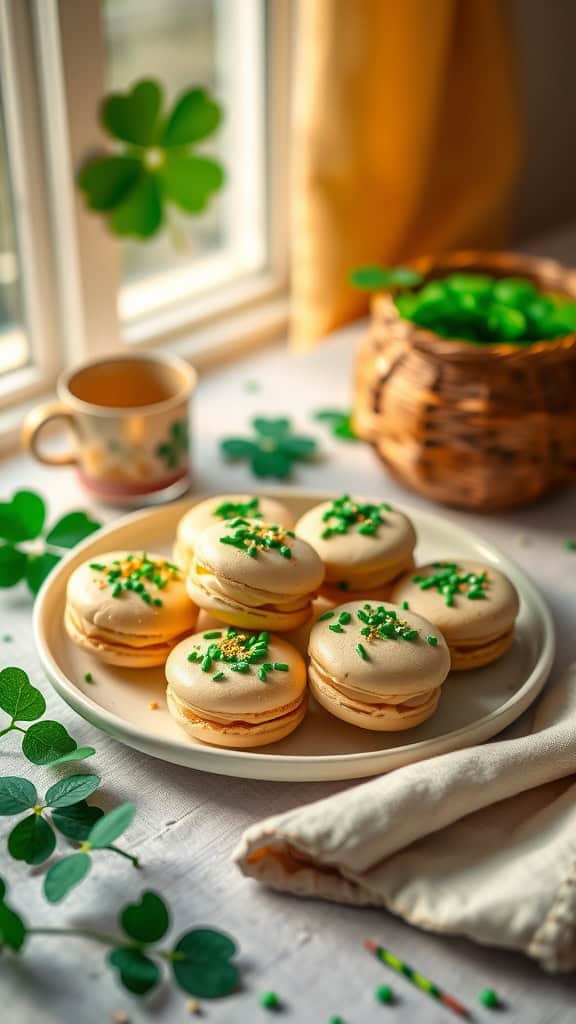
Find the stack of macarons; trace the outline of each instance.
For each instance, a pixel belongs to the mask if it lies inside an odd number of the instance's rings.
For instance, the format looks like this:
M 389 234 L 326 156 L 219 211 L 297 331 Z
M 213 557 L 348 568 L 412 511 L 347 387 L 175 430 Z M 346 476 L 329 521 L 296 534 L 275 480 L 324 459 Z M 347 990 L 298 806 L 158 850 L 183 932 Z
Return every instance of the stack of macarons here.
M 375 503 L 345 495 L 312 507 L 294 524 L 290 511 L 275 499 L 245 495 L 225 495 L 204 500 L 187 512 L 178 525 L 172 562 L 151 553 L 114 551 L 79 565 L 69 577 L 64 625 L 72 641 L 104 662 L 130 668 L 165 665 L 168 711 L 191 738 L 219 746 L 252 748 L 281 740 L 299 725 L 307 711 L 307 681 L 317 702 L 333 716 L 362 729 L 391 732 L 415 728 L 435 713 L 447 672 L 481 667 L 503 655 L 512 642 L 519 601 L 512 583 L 494 567 L 456 559 L 433 562 L 414 568 L 415 530 L 407 515 L 383 502 Z M 289 635 L 315 618 L 308 641 L 308 666 Z M 206 628 L 198 633 L 199 610 L 208 615 Z

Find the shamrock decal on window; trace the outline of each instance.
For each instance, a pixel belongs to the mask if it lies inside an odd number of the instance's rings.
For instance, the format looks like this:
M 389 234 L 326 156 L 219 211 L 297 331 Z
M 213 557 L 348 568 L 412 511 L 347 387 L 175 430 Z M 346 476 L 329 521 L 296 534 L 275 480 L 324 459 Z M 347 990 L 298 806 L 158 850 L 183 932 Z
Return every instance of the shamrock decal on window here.
M 113 93 L 106 97 L 99 108 L 102 127 L 119 144 L 117 152 L 89 159 L 80 170 L 78 182 L 88 208 L 103 213 L 113 234 L 146 239 L 157 233 L 164 223 L 166 205 L 171 203 L 189 215 L 203 212 L 212 196 L 223 186 L 224 172 L 220 163 L 212 158 L 195 154 L 191 147 L 212 135 L 220 125 L 222 112 L 218 103 L 202 88 L 193 88 L 181 94 L 168 113 L 164 113 L 162 88 L 156 80 L 140 80 L 126 93 Z
M 291 421 L 287 418 L 270 419 L 255 417 L 251 424 L 255 432 L 255 438 L 229 438 L 221 441 L 220 445 L 223 455 L 232 460 L 248 460 L 253 474 L 259 477 L 268 477 L 285 478 L 291 474 L 293 463 L 299 461 L 308 461 L 315 453 L 318 446 L 314 438 L 292 434 L 291 429 Z

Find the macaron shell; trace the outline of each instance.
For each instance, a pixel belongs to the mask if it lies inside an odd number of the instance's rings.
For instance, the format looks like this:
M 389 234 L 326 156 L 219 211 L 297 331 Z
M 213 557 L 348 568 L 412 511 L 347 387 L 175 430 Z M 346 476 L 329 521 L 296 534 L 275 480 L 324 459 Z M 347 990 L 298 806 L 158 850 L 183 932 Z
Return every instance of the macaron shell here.
M 257 673 L 259 664 L 252 664 L 248 673 L 234 672 L 225 661 L 214 661 L 210 672 L 203 671 L 200 662 L 189 662 L 188 657 L 192 650 L 204 655 L 211 643 L 218 642 L 197 633 L 180 642 L 171 652 L 166 663 L 165 671 L 167 682 L 174 697 L 189 708 L 223 720 L 247 719 L 268 716 L 301 700 L 306 688 L 306 670 L 303 658 L 290 643 L 277 636 L 270 636 L 265 662 L 287 664 L 288 671 L 270 670 L 265 681 L 259 680 Z M 212 675 L 221 670 L 226 678 L 214 682 Z
M 460 672 L 480 668 L 493 662 L 505 654 L 512 645 L 514 637 L 514 630 L 512 629 L 499 637 L 485 644 L 478 645 L 474 647 L 450 647 L 451 663 L 451 671 Z
M 437 628 L 420 616 L 389 603 L 382 603 L 386 609 L 396 612 L 398 618 L 420 634 L 417 640 L 383 639 L 371 642 L 360 634 L 364 624 L 357 619 L 357 611 L 363 609 L 365 601 L 343 603 L 334 610 L 334 615 L 330 620 L 317 621 L 311 630 L 309 646 L 310 657 L 328 677 L 345 685 L 351 685 L 367 701 L 385 699 L 385 694 L 408 695 L 439 687 L 447 676 L 450 665 L 450 655 L 445 641 Z M 344 632 L 335 632 L 328 627 L 337 622 L 341 612 L 351 614 L 351 623 L 342 627 Z M 355 648 L 361 642 L 369 656 L 367 660 L 362 659 Z M 436 638 L 437 644 L 433 647 L 426 640 L 427 635 Z
M 123 590 L 118 597 L 112 597 L 112 586 L 106 581 L 106 572 L 90 568 L 90 563 L 112 567 L 112 562 L 126 558 L 126 551 L 112 551 L 82 564 L 76 568 L 69 578 L 67 588 L 67 603 L 74 611 L 77 617 L 94 627 L 113 633 L 167 639 L 181 635 L 194 629 L 196 624 L 198 611 L 187 594 L 184 576 L 181 571 L 161 590 L 147 583 L 146 590 L 162 601 L 161 607 L 145 603 L 137 592 Z M 164 562 L 163 556 L 147 553 L 151 560 Z
M 258 496 L 259 509 L 262 513 L 262 521 L 274 522 L 289 528 L 294 524 L 294 518 L 285 506 L 280 502 L 267 497 L 244 494 L 234 494 L 230 495 L 218 495 L 204 500 L 192 507 L 182 518 L 177 527 L 177 535 L 174 551 L 174 560 L 185 569 L 189 568 L 199 535 L 206 529 L 216 524 L 226 521 L 220 516 L 215 515 L 215 510 L 226 503 L 245 504 Z
M 352 525 L 346 533 L 323 539 L 322 534 L 329 524 L 323 518 L 331 506 L 332 502 L 324 502 L 307 511 L 296 523 L 295 532 L 315 548 L 324 563 L 327 581 L 353 580 L 360 577 L 369 589 L 397 576 L 409 566 L 416 540 L 414 528 L 407 516 L 395 509 L 382 511 L 383 521 L 374 535 L 365 535 L 359 532 L 357 525 Z
M 319 680 L 311 666 L 309 674 L 310 691 L 319 704 L 334 716 L 355 726 L 372 731 L 396 732 L 414 728 L 426 721 L 435 712 L 440 696 L 440 688 L 432 689 L 427 700 L 418 706 L 410 707 L 403 705 L 388 705 L 382 704 L 377 707 L 357 703 L 350 705 L 336 689 Z
M 116 643 L 95 635 L 88 635 L 80 629 L 70 613 L 70 609 L 66 609 L 64 619 L 66 631 L 71 640 L 78 646 L 104 663 L 129 668 L 141 668 L 158 666 L 164 664 L 173 646 L 170 642 L 151 643 L 146 646 L 130 646 L 130 637 L 118 634 L 118 642 Z
M 410 609 L 434 623 L 441 631 L 450 646 L 464 643 L 473 646 L 498 639 L 512 628 L 519 610 L 519 600 L 516 590 L 508 578 L 491 565 L 475 562 L 455 560 L 462 574 L 487 572 L 488 581 L 485 587 L 486 597 L 481 600 L 469 600 L 465 593 L 456 595 L 453 606 L 447 606 L 444 595 L 433 588 L 422 590 L 412 577 L 431 575 L 435 570 L 431 563 L 417 568 L 404 576 L 393 589 L 392 598 L 397 604 L 407 600 Z
M 308 621 L 312 613 L 312 605 L 311 600 L 297 611 L 286 611 L 264 607 L 243 607 L 226 599 L 223 595 L 212 592 L 204 586 L 199 586 L 197 580 L 192 576 L 188 576 L 187 587 L 190 598 L 219 621 L 243 629 L 275 630 L 281 632 L 287 632 L 299 627 Z
M 278 742 L 295 730 L 305 717 L 307 709 L 307 704 L 305 696 L 294 709 L 287 713 L 261 723 L 249 725 L 240 721 L 226 724 L 218 723 L 190 714 L 183 703 L 172 692 L 168 685 L 166 697 L 169 712 L 176 722 L 194 739 L 207 744 L 230 748 L 241 748 L 246 749 L 264 746 Z
M 269 594 L 288 595 L 315 594 L 324 579 L 324 570 L 320 557 L 310 545 L 298 538 L 286 538 L 286 545 L 291 551 L 291 558 L 282 557 L 278 549 L 258 550 L 256 558 L 249 557 L 247 551 L 221 541 L 224 536 L 233 536 L 234 530 L 229 523 L 225 522 L 209 528 L 202 533 L 199 539 L 191 572 L 204 568 L 215 575 L 241 584 L 251 589 L 263 591 Z M 253 521 L 255 526 L 264 525 L 258 521 Z

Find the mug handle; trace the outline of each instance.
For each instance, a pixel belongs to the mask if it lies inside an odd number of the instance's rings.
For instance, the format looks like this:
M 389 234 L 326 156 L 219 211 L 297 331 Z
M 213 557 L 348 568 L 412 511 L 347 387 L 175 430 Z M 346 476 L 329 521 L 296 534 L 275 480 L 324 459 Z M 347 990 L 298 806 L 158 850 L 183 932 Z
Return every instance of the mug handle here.
M 47 424 L 58 419 L 65 421 L 68 427 L 78 440 L 78 426 L 74 415 L 62 402 L 53 401 L 36 407 L 28 413 L 24 420 L 21 432 L 22 445 L 40 462 L 52 466 L 76 465 L 78 461 L 77 452 L 72 448 L 63 452 L 50 454 L 42 450 L 39 444 L 41 432 Z

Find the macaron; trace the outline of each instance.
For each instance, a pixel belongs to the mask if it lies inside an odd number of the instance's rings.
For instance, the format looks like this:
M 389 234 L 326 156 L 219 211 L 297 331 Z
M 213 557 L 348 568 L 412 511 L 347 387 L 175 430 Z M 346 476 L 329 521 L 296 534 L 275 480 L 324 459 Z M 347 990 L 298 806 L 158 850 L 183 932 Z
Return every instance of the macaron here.
M 138 668 L 163 664 L 173 646 L 196 627 L 198 611 L 187 594 L 184 575 L 179 568 L 159 555 L 139 552 L 111 551 L 84 562 L 74 570 L 68 580 L 65 613 L 65 628 L 72 641 L 104 662 L 115 665 Z
M 393 600 L 398 603 L 407 602 L 410 609 L 435 623 L 444 636 L 450 649 L 453 670 L 457 671 L 478 668 L 494 661 L 508 650 L 513 640 L 515 622 L 519 608 L 518 594 L 510 580 L 493 566 L 465 560 L 437 561 L 418 567 L 400 580 L 393 590 Z
M 193 602 L 219 620 L 244 629 L 271 629 L 282 632 L 297 628 L 312 616 L 312 603 L 324 578 L 324 569 L 319 556 L 311 546 L 278 524 L 238 518 L 210 527 L 200 535 L 192 565 L 187 580 L 188 593 Z
M 220 521 L 241 517 L 277 523 L 285 527 L 293 527 L 294 518 L 282 503 L 271 498 L 241 494 L 213 496 L 191 507 L 178 523 L 176 539 L 173 551 L 173 560 L 187 572 L 191 565 L 198 538 L 202 531 Z
M 376 731 L 402 731 L 418 726 L 429 718 L 437 707 L 442 685 L 450 669 L 450 657 L 447 645 L 439 630 L 424 618 L 391 604 L 357 601 L 343 604 L 323 614 L 312 628 L 309 643 L 309 688 L 320 705 L 337 718 L 364 729 Z
M 389 596 L 392 582 L 414 565 L 413 553 L 417 538 L 413 525 L 406 515 L 384 502 L 376 504 L 344 495 L 334 500 L 323 502 L 308 511 L 296 522 L 295 533 L 313 546 L 322 559 L 325 569 L 325 582 L 321 593 L 339 603 L 349 594 L 380 600 Z
M 290 643 L 265 631 L 258 633 L 241 632 L 231 628 L 209 630 L 186 638 L 173 649 L 166 662 L 167 704 L 171 716 L 194 739 L 217 746 L 248 748 L 274 743 L 288 735 L 300 724 L 306 713 L 306 673 L 304 660 Z

